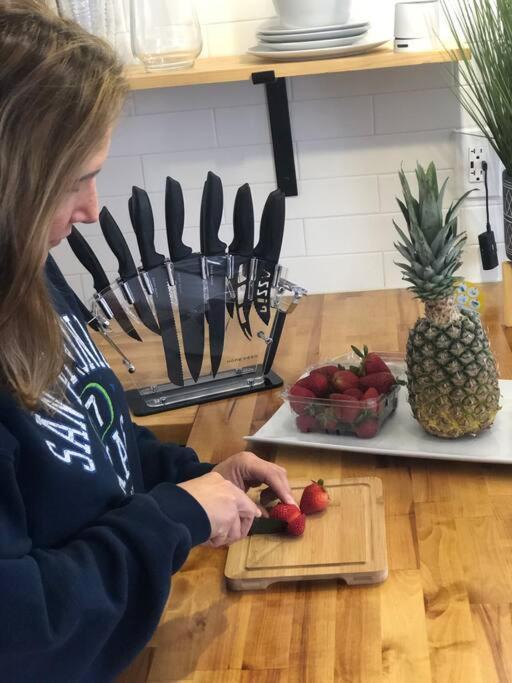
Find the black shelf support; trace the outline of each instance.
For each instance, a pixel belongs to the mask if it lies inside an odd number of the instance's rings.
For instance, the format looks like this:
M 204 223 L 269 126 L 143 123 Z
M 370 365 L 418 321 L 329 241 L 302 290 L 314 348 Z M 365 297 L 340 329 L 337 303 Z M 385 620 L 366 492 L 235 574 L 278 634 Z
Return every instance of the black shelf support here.
M 274 155 L 277 182 L 277 186 L 283 191 L 286 196 L 297 196 L 298 192 L 290 118 L 286 81 L 284 77 L 276 78 L 274 71 L 252 73 L 252 84 L 265 84 L 269 119 Z

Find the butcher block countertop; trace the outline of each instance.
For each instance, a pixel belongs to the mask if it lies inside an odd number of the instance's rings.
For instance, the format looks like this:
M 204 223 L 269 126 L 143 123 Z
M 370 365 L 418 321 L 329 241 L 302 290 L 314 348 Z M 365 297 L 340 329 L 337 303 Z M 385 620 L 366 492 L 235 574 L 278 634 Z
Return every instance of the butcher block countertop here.
M 382 583 L 371 586 L 349 586 L 335 580 L 277 584 L 263 591 L 232 592 L 226 588 L 224 576 L 226 549 L 195 548 L 172 583 L 172 596 L 150 645 L 119 679 L 118 683 L 193 681 L 199 683 L 369 683 L 387 681 L 409 683 L 437 682 L 492 683 L 512 681 L 512 467 L 303 449 L 259 444 L 255 452 L 284 466 L 292 479 L 364 477 L 379 477 L 383 486 L 389 577 Z M 381 291 L 308 296 L 288 319 L 274 368 L 287 381 L 292 381 L 310 364 L 342 354 L 352 345 L 367 345 L 373 350 L 404 351 L 409 328 L 420 314 L 420 306 L 406 290 Z M 278 390 L 157 415 L 140 421 L 170 435 L 181 435 L 207 461 L 216 462 L 246 447 L 242 436 L 256 431 L 281 406 Z M 512 334 L 503 327 L 501 284 L 484 285 L 484 319 L 503 379 L 512 379 Z

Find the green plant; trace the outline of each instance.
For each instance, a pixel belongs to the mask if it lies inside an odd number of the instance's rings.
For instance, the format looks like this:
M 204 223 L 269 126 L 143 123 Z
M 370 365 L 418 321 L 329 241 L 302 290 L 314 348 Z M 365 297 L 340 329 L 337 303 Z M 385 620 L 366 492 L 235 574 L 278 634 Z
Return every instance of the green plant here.
M 512 174 L 512 0 L 442 0 L 442 5 L 457 49 L 448 49 L 453 60 L 459 62 L 460 86 L 456 93 L 462 105 L 485 135 L 503 163 L 508 174 Z

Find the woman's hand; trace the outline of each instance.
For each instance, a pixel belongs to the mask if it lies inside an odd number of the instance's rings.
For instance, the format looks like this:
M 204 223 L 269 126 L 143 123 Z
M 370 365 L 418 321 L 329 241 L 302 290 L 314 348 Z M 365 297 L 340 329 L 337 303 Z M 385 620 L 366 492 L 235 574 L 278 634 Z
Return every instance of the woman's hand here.
M 209 544 L 216 547 L 230 544 L 246 536 L 252 524 L 255 517 L 260 517 L 262 513 L 255 503 L 242 491 L 230 481 L 219 473 L 213 472 L 184 482 L 178 485 L 192 495 L 203 508 L 208 516 L 211 527 L 211 534 Z
M 249 452 L 241 452 L 228 458 L 214 467 L 212 472 L 217 472 L 230 481 L 243 491 L 247 491 L 251 487 L 264 483 L 271 487 L 278 498 L 285 503 L 297 505 L 290 487 L 285 469 L 273 463 L 268 462 Z

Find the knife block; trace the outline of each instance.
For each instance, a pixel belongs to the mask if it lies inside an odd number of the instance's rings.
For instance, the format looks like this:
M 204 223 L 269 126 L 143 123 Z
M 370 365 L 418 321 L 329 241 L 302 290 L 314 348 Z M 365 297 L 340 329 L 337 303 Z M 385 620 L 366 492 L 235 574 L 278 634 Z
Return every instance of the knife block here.
M 282 385 L 284 381 L 271 369 L 286 319 L 307 291 L 279 276 L 273 284 L 269 300 L 270 317 L 266 325 L 252 306 L 248 317 L 252 334 L 250 338 L 245 335 L 239 322 L 234 294 L 226 283 L 223 303 L 225 307 L 223 352 L 218 370 L 214 377 L 210 352 L 210 329 L 208 317 L 210 303 L 206 296 L 207 290 L 203 289 L 207 303 L 203 312 L 204 300 L 184 310 L 175 286 L 169 285 L 170 309 L 176 330 L 178 347 L 172 346 L 171 355 L 179 358 L 183 373 L 182 382 L 171 381 L 168 362 L 169 344 L 166 352 L 162 338 L 143 324 L 130 300 L 130 283 L 112 282 L 109 287 L 93 297 L 90 307 L 94 317 L 93 324 L 100 327 L 104 338 L 115 351 L 111 365 L 123 382 L 131 411 L 137 417 L 274 388 Z M 204 314 L 204 344 L 198 337 L 195 350 L 202 358 L 201 370 L 196 380 L 191 376 L 182 327 L 194 319 L 197 329 Z M 122 329 L 113 314 L 111 304 L 113 300 L 121 305 L 130 322 L 131 330 Z M 145 284 L 146 299 L 156 320 L 156 298 L 147 284 L 147 278 L 139 277 Z M 166 273 L 173 267 L 165 263 Z M 168 282 L 173 281 L 172 272 Z

